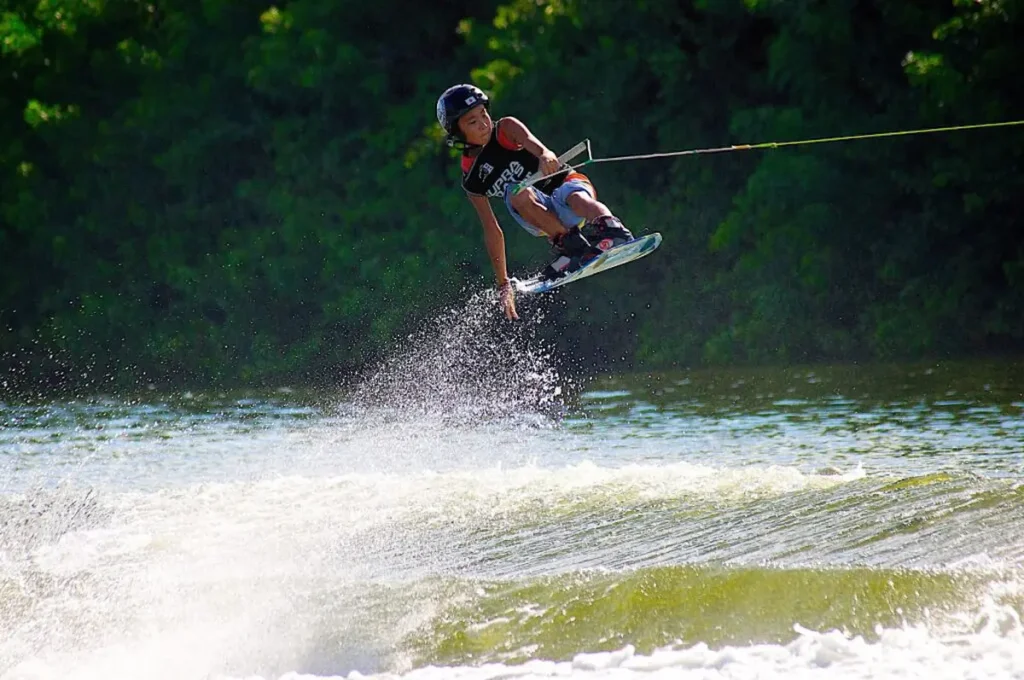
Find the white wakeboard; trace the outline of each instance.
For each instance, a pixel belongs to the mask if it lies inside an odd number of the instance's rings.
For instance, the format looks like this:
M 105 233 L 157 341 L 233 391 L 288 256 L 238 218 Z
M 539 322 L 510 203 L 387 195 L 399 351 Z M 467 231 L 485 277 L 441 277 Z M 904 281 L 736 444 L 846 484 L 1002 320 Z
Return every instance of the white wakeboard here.
M 543 293 L 576 281 L 639 259 L 649 254 L 659 247 L 662 241 L 661 233 L 653 233 L 641 237 L 607 250 L 576 271 L 557 279 L 551 280 L 541 278 L 539 274 L 524 280 L 512 279 L 517 291 L 524 293 Z

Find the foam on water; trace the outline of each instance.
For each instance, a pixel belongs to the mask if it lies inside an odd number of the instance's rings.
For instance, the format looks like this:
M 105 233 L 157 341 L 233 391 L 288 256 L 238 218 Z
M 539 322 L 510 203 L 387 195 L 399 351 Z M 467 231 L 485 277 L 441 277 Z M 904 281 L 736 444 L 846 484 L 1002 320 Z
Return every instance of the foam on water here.
M 424 667 L 402 674 L 384 674 L 365 676 L 357 672 L 344 676 L 351 680 L 366 678 L 416 680 L 477 680 L 565 678 L 600 678 L 608 680 L 641 680 L 676 678 L 707 680 L 759 679 L 780 680 L 833 678 L 863 680 L 885 677 L 915 677 L 942 680 L 961 680 L 965 678 L 1024 678 L 1024 640 L 1018 622 L 1013 633 L 984 631 L 970 638 L 945 639 L 922 627 L 880 630 L 878 641 L 873 643 L 835 631 L 817 632 L 795 625 L 796 639 L 787 645 L 758 645 L 712 649 L 703 644 L 679 649 L 663 649 L 648 655 L 638 655 L 631 645 L 612 652 L 582 653 L 565 662 L 534 660 L 521 665 L 488 664 L 472 667 Z M 304 676 L 287 673 L 280 680 L 300 680 Z
M 646 680 L 666 678 L 691 678 L 695 680 L 776 679 L 780 680 L 838 678 L 845 680 L 865 680 L 883 677 L 927 678 L 937 680 L 961 680 L 965 678 L 1024 678 L 1024 641 L 1018 620 L 1013 631 L 985 629 L 969 637 L 943 637 L 921 626 L 879 630 L 876 643 L 837 631 L 812 631 L 795 624 L 796 637 L 790 644 L 737 646 L 712 649 L 702 643 L 687 647 L 659 649 L 648 655 L 638 654 L 631 644 L 613 652 L 579 653 L 570 661 L 532 660 L 520 665 L 492 664 L 456 667 L 425 666 L 402 673 L 364 674 L 356 670 L 343 675 L 319 675 L 289 671 L 276 677 L 282 680 L 315 680 L 325 678 L 355 680 L 477 680 L 569 678 L 616 680 Z M 96 652 L 97 667 L 89 669 L 79 667 L 56 674 L 54 669 L 39 661 L 27 661 L 3 676 L 5 680 L 49 680 L 56 677 L 84 680 L 130 677 L 177 678 L 202 677 L 219 680 L 259 680 L 265 676 L 204 674 L 202 656 L 184 661 L 179 657 L 169 658 L 164 649 L 131 648 L 117 645 Z M 165 662 L 173 662 L 176 674 L 163 673 Z M 142 665 L 137 662 L 137 654 L 147 655 L 150 661 Z
M 198 678 L 217 668 L 378 668 L 396 664 L 394 653 L 402 639 L 434 614 L 446 597 L 428 579 L 448 572 L 472 554 L 465 535 L 516 530 L 533 520 L 590 506 L 615 507 L 621 503 L 694 496 L 707 502 L 744 502 L 750 493 L 762 497 L 844 481 L 836 476 L 811 477 L 790 469 L 720 470 L 684 464 L 669 467 L 634 465 L 611 469 L 583 463 L 554 469 L 531 466 L 436 472 L 348 474 L 330 478 L 285 477 L 255 482 L 216 483 L 152 492 L 125 492 L 98 500 L 106 520 L 96 526 L 71 524 L 51 536 L 16 544 L 11 535 L 0 581 L 0 618 L 9 629 L 0 649 L 0 668 L 10 664 L 21 668 L 13 677 L 27 677 L 22 662 L 55 664 L 53 677 L 128 677 L 144 671 L 146 677 Z M 400 600 L 388 603 L 388 583 L 402 586 Z
M 149 493 L 123 493 L 102 503 L 114 520 L 98 527 L 65 531 L 57 541 L 26 545 L 25 558 L 5 565 L 0 590 L 4 604 L 0 616 L 11 628 L 0 650 L 0 666 L 14 666 L 4 678 L 198 678 L 233 668 L 284 673 L 290 669 L 369 670 L 401 666 L 401 642 L 448 603 L 449 594 L 432 580 L 473 555 L 460 536 L 516 530 L 531 519 L 595 504 L 616 508 L 625 503 L 694 496 L 703 502 L 736 503 L 850 481 L 841 477 L 804 475 L 792 469 L 715 469 L 690 465 L 607 468 L 585 463 L 556 469 L 533 467 L 409 474 L 350 474 L 328 479 L 292 477 L 248 483 L 208 484 Z

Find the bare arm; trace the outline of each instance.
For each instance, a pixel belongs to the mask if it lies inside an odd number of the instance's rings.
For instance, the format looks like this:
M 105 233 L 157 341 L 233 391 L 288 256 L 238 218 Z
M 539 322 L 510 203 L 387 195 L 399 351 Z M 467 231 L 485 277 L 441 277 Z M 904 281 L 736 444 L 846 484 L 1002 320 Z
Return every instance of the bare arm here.
M 500 122 L 502 132 L 515 144 L 521 146 L 530 153 L 540 159 L 540 170 L 545 175 L 557 172 L 560 164 L 556 155 L 549 149 L 518 119 L 511 117 L 504 117 Z
M 530 131 L 524 123 L 513 117 L 506 117 L 501 120 L 501 130 L 513 142 L 539 158 L 549 149 Z
M 498 286 L 504 286 L 508 281 L 504 237 L 500 226 L 487 198 L 482 196 L 468 195 L 469 200 L 476 210 L 484 231 L 484 241 L 495 275 Z
M 505 245 L 503 233 L 487 198 L 482 196 L 467 195 L 470 201 L 476 210 L 483 227 L 485 245 L 494 270 L 500 297 L 501 305 L 507 318 L 511 320 L 519 318 L 516 309 L 514 292 L 508 277 L 506 261 Z

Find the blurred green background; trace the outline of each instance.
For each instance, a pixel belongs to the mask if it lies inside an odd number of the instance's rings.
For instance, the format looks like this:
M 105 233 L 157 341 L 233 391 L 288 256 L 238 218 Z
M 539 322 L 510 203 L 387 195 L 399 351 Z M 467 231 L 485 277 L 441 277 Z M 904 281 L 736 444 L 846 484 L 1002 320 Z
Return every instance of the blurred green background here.
M 556 153 L 587 137 L 599 156 L 1024 119 L 1024 0 L 541 0 L 428 2 L 304 0 L 269 5 L 268 0 L 1 0 L 0 9 L 0 361 L 7 390 L 79 382 L 276 383 L 344 375 L 387 352 L 394 339 L 493 282 L 478 223 L 460 188 L 457 158 L 441 142 L 433 105 L 445 86 L 471 80 L 492 95 L 492 112 L 522 118 Z M 666 244 L 647 260 L 566 288 L 549 302 L 524 302 L 527 314 L 546 305 L 545 329 L 561 351 L 597 368 L 614 359 L 616 370 L 728 364 L 887 360 L 1011 353 L 1024 349 L 1024 127 L 592 166 L 600 197 L 637 233 L 662 231 Z M 512 274 L 525 275 L 544 262 L 547 248 L 521 230 L 494 204 L 506 232 Z

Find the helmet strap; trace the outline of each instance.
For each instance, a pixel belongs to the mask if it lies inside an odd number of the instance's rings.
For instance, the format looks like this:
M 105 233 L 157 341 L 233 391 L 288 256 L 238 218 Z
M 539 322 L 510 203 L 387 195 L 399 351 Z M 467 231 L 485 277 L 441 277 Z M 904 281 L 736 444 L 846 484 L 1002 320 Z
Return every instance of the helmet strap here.
M 481 145 L 471 144 L 455 134 L 448 134 L 446 137 L 446 143 L 449 147 L 464 151 L 483 147 Z

